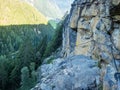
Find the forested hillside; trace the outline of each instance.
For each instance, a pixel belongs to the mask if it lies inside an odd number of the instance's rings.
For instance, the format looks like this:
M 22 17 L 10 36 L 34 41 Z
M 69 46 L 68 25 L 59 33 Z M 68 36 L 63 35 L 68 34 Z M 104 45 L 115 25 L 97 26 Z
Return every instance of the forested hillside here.
M 36 70 L 41 64 L 44 58 L 45 58 L 50 55 L 51 52 L 55 51 L 56 48 L 58 48 L 58 46 L 56 47 L 52 41 L 56 42 L 57 38 L 55 33 L 59 34 L 59 31 L 55 30 L 55 28 L 53 28 L 54 24 L 53 22 L 49 21 L 39 12 L 34 8 L 26 3 L 26 2 L 15 0 L 0 0 L 0 13 L 1 11 L 0 18 L 0 90 L 29 90 L 36 84 L 37 80 L 37 74 Z M 54 47 L 54 49 L 50 48 L 49 45 L 53 45 Z M 60 43 L 61 41 L 62 40 L 58 41 Z M 57 30 L 59 28 L 58 26 Z
M 30 64 L 33 63 L 35 64 L 35 66 L 34 68 L 40 65 L 41 61 L 41 57 L 42 58 L 48 42 L 51 40 L 52 36 L 49 31 L 50 30 L 54 29 L 48 25 L 49 26 L 45 25 L 12 25 L 10 26 L 0 26 L 0 88 L 3 90 L 14 90 L 20 86 L 21 78 L 21 69 L 25 66 L 29 67 L 30 69 Z M 49 30 L 47 29 L 48 27 L 49 29 Z M 28 86 L 30 86 L 29 84 Z M 27 90 L 26 88 L 25 90 Z

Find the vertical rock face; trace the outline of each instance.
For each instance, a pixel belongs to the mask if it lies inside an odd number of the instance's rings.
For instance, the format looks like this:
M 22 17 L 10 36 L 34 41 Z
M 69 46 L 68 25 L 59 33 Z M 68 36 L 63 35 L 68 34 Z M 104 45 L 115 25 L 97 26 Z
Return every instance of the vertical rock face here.
M 75 0 L 72 5 L 71 12 L 70 14 L 67 22 L 63 32 L 63 48 L 64 56 L 66 57 L 74 55 L 83 55 L 93 57 L 91 58 L 97 60 L 100 62 L 101 70 L 101 76 L 103 84 L 104 90 L 115 90 L 115 82 L 116 83 L 113 76 L 116 71 L 115 65 L 113 64 L 114 60 L 116 61 L 118 70 L 120 70 L 119 68 L 120 60 L 120 0 Z M 114 89 L 110 89 L 110 88 L 114 88 Z
M 119 5 L 120 0 L 75 0 L 72 6 L 71 12 L 67 22 L 67 25 L 64 30 L 63 35 L 63 50 L 65 54 L 65 56 L 76 55 L 84 55 L 93 57 L 95 59 L 103 59 L 105 62 L 110 63 L 113 59 L 112 52 L 115 58 L 116 59 L 120 59 L 119 51 L 120 49 L 120 3 Z

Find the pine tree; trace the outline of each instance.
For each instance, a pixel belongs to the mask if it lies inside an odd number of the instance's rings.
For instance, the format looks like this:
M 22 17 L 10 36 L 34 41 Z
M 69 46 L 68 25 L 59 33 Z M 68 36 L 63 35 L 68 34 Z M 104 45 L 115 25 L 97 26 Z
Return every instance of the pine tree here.
M 2 88 L 2 90 L 6 89 L 5 88 L 6 82 L 7 84 L 8 77 L 8 73 L 6 69 L 7 65 L 6 60 L 7 62 L 6 56 L 0 56 L 0 85 Z
M 59 48 L 62 43 L 62 34 L 63 22 L 60 22 L 57 26 L 56 31 L 51 41 L 52 42 L 49 42 L 47 46 L 44 54 L 44 58 L 45 58 L 51 55 L 52 52 L 55 52 L 56 49 Z
M 21 88 L 19 89 L 24 90 L 30 90 L 30 80 L 29 71 L 28 67 L 23 67 L 21 70 Z
M 33 87 L 37 82 L 37 72 L 35 70 L 35 63 L 32 62 L 30 65 L 31 75 L 31 87 Z
M 47 42 L 48 44 L 47 40 L 47 36 L 43 36 L 37 48 L 36 55 L 36 63 L 38 67 L 42 62 L 42 59 L 47 46 Z
M 30 64 L 30 62 L 34 61 L 35 57 L 34 49 L 31 41 L 29 38 L 28 36 L 28 38 L 26 37 L 24 41 L 19 50 L 18 59 L 20 62 L 22 67 L 27 66 L 31 65 Z

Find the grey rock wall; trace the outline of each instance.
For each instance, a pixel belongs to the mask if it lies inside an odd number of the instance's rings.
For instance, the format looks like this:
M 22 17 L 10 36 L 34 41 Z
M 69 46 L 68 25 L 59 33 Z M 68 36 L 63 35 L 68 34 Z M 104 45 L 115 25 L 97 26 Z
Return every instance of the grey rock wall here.
M 42 76 L 40 83 L 37 84 L 35 88 L 31 89 L 34 90 L 98 90 L 100 83 L 100 70 L 97 66 L 97 62 L 87 57 L 83 56 L 79 56 L 81 55 L 77 56 L 73 56 L 65 59 L 59 59 L 53 60 L 55 61 L 51 64 L 45 64 L 40 67 L 41 73 L 41 78 Z
M 114 77 L 114 73 L 117 72 L 114 61 L 115 62 L 116 62 L 118 70 L 120 70 L 120 0 L 75 0 L 72 6 L 71 12 L 68 20 L 69 20 L 67 25 L 63 33 L 63 46 L 64 56 L 67 57 L 71 56 L 72 55 L 84 55 L 89 57 L 100 62 L 101 72 L 101 80 L 103 84 L 103 89 L 106 90 L 116 90 L 116 84 L 117 82 L 113 79 L 115 78 L 107 78 L 110 77 Z M 108 67 L 113 71 L 109 72 Z M 73 33 L 74 31 L 74 35 L 73 37 Z M 72 35 L 72 40 L 71 38 Z M 72 47 L 70 46 L 73 45 Z
M 110 63 L 113 59 L 113 57 L 118 60 L 120 59 L 120 34 L 119 36 L 120 30 L 120 8 L 120 3 L 119 5 L 120 0 L 75 0 L 72 6 L 71 12 L 68 20 L 69 20 L 67 25 L 68 25 L 65 29 L 63 33 L 63 51 L 65 51 L 67 55 L 64 56 L 75 55 L 84 55 L 93 57 L 95 59 L 101 59 L 108 63 Z M 73 37 L 73 33 L 74 31 L 74 35 Z M 73 42 L 74 44 L 74 45 L 72 44 Z M 71 38 L 72 35 L 72 40 Z M 72 47 L 70 46 L 73 45 Z
M 69 20 L 67 25 L 63 33 L 63 50 L 67 53 L 68 57 L 72 52 L 73 55 L 77 55 L 81 54 L 94 57 L 96 58 L 96 56 L 100 56 L 106 59 L 109 55 L 109 61 L 113 60 L 112 59 L 111 55 L 111 51 L 116 51 L 120 47 L 119 40 L 119 32 L 118 34 L 120 27 L 119 29 L 120 23 L 119 25 L 120 19 L 118 18 L 119 16 L 119 10 L 116 11 L 118 13 L 115 13 L 115 9 L 114 7 L 118 8 L 119 9 L 118 7 L 120 7 L 118 4 L 119 0 L 75 0 L 72 6 L 71 12 L 68 20 Z M 117 53 L 113 52 L 116 59 L 117 58 L 120 56 Z M 117 35 L 114 34 L 116 33 Z M 110 49 L 112 48 L 113 50 Z M 113 11 L 114 9 L 114 13 Z M 114 4 L 116 5 L 113 5 Z M 114 14 L 116 15 L 113 15 Z
M 115 81 L 114 74 L 119 71 L 120 71 L 120 0 L 75 0 L 72 5 L 71 11 L 69 15 L 66 19 L 64 24 L 63 35 L 63 39 L 62 52 L 63 58 L 54 60 L 54 62 L 50 64 L 45 64 L 41 66 L 39 71 L 41 80 L 38 81 L 40 81 L 33 90 L 117 90 L 118 85 L 116 79 Z

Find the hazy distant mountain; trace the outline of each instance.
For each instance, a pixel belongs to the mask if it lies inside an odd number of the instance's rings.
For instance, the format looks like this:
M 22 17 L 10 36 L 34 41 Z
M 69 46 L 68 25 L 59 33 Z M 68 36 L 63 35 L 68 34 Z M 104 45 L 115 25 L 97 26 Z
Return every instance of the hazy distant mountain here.
M 51 0 L 34 0 L 35 3 L 34 4 L 35 7 L 42 13 L 47 17 L 52 18 L 61 18 L 62 17 L 62 13 L 60 9 L 57 5 L 56 3 L 55 3 Z
M 42 13 L 47 17 L 50 18 L 61 18 L 65 13 L 65 12 L 69 10 L 71 6 L 71 3 L 74 1 L 72 0 L 24 0 L 30 3 L 31 5 L 35 7 Z
M 74 0 L 51 0 L 56 3 L 61 10 L 63 14 L 67 11 L 69 11 L 71 7 L 71 5 Z

